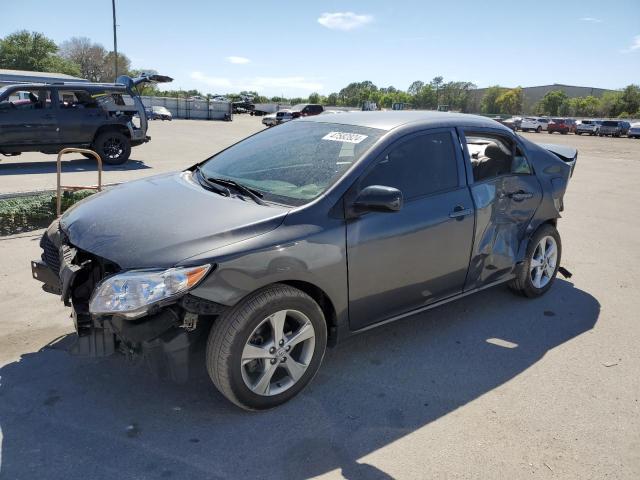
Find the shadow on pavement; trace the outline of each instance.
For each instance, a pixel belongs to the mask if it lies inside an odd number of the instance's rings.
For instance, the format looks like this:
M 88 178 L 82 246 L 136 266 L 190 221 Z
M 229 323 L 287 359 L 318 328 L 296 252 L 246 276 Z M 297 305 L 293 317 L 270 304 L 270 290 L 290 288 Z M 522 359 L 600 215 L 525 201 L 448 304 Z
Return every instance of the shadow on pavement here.
M 338 469 L 349 479 L 386 479 L 392 477 L 358 459 L 421 428 L 512 379 L 538 361 L 548 351 L 594 328 L 601 308 L 596 298 L 559 279 L 545 297 L 533 300 L 516 297 L 503 288 L 493 289 L 353 338 L 328 351 L 318 376 L 302 395 L 282 407 L 262 413 L 245 413 L 224 400 L 204 374 L 181 386 L 151 378 L 142 367 L 129 365 L 122 357 L 94 360 L 72 357 L 63 350 L 66 339 L 0 368 L 0 425 L 2 436 L 0 475 L 4 478 L 112 479 L 117 478 L 267 478 L 288 479 L 305 478 Z
M 56 159 L 54 155 L 51 155 L 51 160 L 32 162 L 19 162 L 11 161 L 10 163 L 0 162 L 0 175 L 56 174 Z M 72 173 L 97 171 L 97 162 L 93 159 L 80 158 L 82 159 L 76 159 L 62 160 L 62 173 Z M 120 171 L 139 170 L 152 168 L 142 161 L 130 159 L 122 165 L 103 165 L 103 171 Z

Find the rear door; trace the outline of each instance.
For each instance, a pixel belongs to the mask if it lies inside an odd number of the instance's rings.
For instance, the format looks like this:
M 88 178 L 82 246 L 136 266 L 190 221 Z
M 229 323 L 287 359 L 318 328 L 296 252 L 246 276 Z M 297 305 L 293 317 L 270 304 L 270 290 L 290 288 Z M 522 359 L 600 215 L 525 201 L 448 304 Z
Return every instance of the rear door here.
M 530 164 L 515 137 L 502 132 L 489 129 L 463 130 L 462 136 L 467 162 L 468 179 L 476 211 L 476 220 L 473 247 L 465 291 L 474 289 L 505 279 L 513 272 L 520 245 L 527 233 L 527 227 L 542 199 L 542 188 Z
M 403 192 L 404 204 L 400 211 L 392 213 L 370 212 L 347 222 L 347 244 L 350 327 L 355 330 L 416 309 L 462 291 L 467 272 L 474 225 L 472 200 L 465 179 L 463 162 L 457 137 L 452 129 L 436 129 L 413 134 L 395 142 L 385 151 L 353 187 L 352 195 L 369 185 L 382 185 L 397 188 Z
M 99 96 L 104 94 L 97 94 L 88 90 L 76 88 L 61 88 L 57 90 L 58 106 L 58 121 L 60 129 L 60 139 L 61 143 L 66 145 L 81 144 L 88 144 L 92 142 L 96 131 L 104 123 L 107 118 L 107 114 L 98 101 Z
M 32 146 L 39 145 L 48 146 L 58 143 L 58 135 L 55 111 L 52 104 L 51 90 L 47 88 L 31 88 L 29 89 L 13 89 L 5 93 L 0 101 L 0 143 L 7 146 Z

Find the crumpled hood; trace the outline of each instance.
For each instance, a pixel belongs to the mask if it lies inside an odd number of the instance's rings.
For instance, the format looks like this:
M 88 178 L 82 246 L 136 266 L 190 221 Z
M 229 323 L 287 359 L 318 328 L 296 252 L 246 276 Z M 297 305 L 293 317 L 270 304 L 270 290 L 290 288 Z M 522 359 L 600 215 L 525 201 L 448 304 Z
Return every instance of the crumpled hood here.
M 171 267 L 192 256 L 266 233 L 281 224 L 288 211 L 285 207 L 260 205 L 249 199 L 222 196 L 204 189 L 192 177 L 190 171 L 160 175 L 126 183 L 109 189 L 80 202 L 66 212 L 59 223 L 72 245 L 116 263 L 123 269 L 156 267 L 163 268 Z

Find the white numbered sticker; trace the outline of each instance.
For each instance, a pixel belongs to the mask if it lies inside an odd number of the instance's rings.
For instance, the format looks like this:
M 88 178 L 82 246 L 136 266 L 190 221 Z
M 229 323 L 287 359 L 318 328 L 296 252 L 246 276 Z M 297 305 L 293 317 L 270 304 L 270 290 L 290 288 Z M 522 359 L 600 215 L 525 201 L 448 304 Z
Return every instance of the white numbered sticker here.
M 330 132 L 321 139 L 326 140 L 342 142 L 357 144 L 361 142 L 369 136 L 365 135 L 359 134 L 354 133 L 340 132 Z

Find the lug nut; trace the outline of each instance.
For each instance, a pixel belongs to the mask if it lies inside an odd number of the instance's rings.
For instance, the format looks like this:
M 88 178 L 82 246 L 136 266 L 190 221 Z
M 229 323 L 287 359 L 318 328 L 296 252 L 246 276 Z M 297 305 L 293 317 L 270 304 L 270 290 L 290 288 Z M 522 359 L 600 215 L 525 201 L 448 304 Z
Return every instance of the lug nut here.
M 291 346 L 289 345 L 286 347 L 286 351 L 290 351 L 291 350 Z
M 276 359 L 274 358 L 272 359 L 271 359 L 270 363 L 273 364 L 277 363 L 276 362 Z
M 281 363 L 284 363 L 286 361 L 286 357 L 282 357 L 281 359 Z
M 282 346 L 284 345 L 284 340 L 280 340 L 279 345 Z
M 269 350 L 270 355 L 271 354 L 275 353 L 276 350 L 275 347 L 271 347 Z

